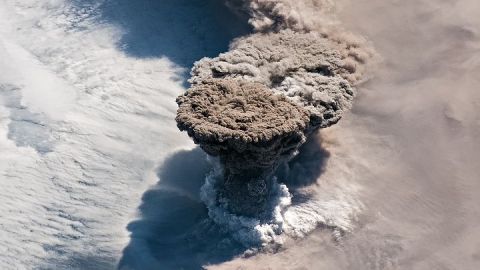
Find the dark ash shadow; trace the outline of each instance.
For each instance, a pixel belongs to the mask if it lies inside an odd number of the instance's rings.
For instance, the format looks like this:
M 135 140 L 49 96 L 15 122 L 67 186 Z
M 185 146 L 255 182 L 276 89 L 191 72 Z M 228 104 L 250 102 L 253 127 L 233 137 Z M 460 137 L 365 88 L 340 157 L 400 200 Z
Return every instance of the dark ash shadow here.
M 205 266 L 225 262 L 243 254 L 247 249 L 234 239 L 221 227 L 215 224 L 208 216 L 208 212 L 200 197 L 200 190 L 205 181 L 205 177 L 212 169 L 205 153 L 198 147 L 190 151 L 180 151 L 170 156 L 157 171 L 159 181 L 156 186 L 147 191 L 142 198 L 142 203 L 139 208 L 140 214 L 140 219 L 130 223 L 127 228 L 131 235 L 131 241 L 125 249 L 119 265 L 119 269 L 137 270 L 144 269 L 204 269 Z M 302 147 L 300 152 L 284 169 L 283 175 L 287 177 L 285 183 L 293 190 L 315 183 L 322 172 L 329 156 L 328 152 L 322 148 L 317 136 L 315 136 Z M 303 200 L 309 200 L 299 195 L 293 199 L 299 203 Z
M 131 235 L 131 241 L 125 249 L 119 265 L 119 269 L 203 269 L 205 265 L 221 263 L 241 254 L 247 249 L 233 239 L 227 233 L 209 219 L 206 207 L 200 199 L 200 188 L 204 184 L 206 174 L 212 169 L 206 159 L 206 154 L 198 148 L 190 151 L 181 151 L 171 155 L 158 170 L 159 183 L 145 193 L 139 208 L 141 216 L 139 220 L 131 222 L 127 228 Z
M 296 156 L 286 164 L 280 167 L 277 171 L 277 177 L 282 183 L 286 184 L 290 191 L 294 191 L 302 187 L 308 186 L 316 183 L 319 178 L 324 171 L 330 154 L 326 149 L 322 147 L 322 142 L 319 133 L 310 136 L 306 143 L 300 147 L 298 155 Z
M 190 69 L 194 62 L 204 57 L 215 57 L 221 52 L 227 51 L 230 41 L 236 37 L 250 33 L 250 28 L 246 20 L 241 20 L 226 7 L 222 0 L 104 0 L 100 3 L 96 0 L 71 0 L 78 9 L 88 9 L 94 7 L 99 23 L 112 24 L 119 27 L 122 32 L 118 44 L 118 48 L 133 57 L 144 58 L 151 58 L 166 57 L 175 63 L 186 68 Z

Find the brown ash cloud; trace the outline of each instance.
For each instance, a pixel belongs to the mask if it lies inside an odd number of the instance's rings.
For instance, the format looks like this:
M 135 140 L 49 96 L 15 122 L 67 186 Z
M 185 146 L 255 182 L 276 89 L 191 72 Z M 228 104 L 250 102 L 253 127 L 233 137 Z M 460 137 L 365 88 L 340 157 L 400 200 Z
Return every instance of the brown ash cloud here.
M 358 43 L 353 42 L 341 42 L 329 39 L 328 35 L 315 32 L 297 32 L 287 29 L 279 32 L 267 33 L 258 33 L 237 40 L 232 43 L 230 51 L 222 54 L 215 58 L 205 58 L 196 63 L 192 71 L 190 82 L 194 85 L 200 84 L 212 78 L 230 78 L 261 83 L 273 91 L 284 95 L 295 103 L 307 109 L 311 115 L 311 124 L 313 128 L 326 127 L 338 122 L 344 111 L 350 109 L 354 94 L 353 85 L 361 79 L 364 71 L 358 67 L 368 59 L 369 54 L 363 51 Z
M 187 131 L 197 144 L 210 155 L 219 157 L 221 162 L 224 166 L 224 180 L 222 194 L 223 199 L 228 202 L 228 207 L 231 211 L 241 213 L 245 215 L 254 215 L 267 205 L 268 194 L 271 189 L 272 181 L 271 175 L 280 162 L 289 158 L 305 140 L 305 132 L 309 124 L 309 115 L 307 111 L 291 102 L 284 96 L 270 91 L 263 84 L 233 79 L 212 79 L 201 84 L 195 85 L 182 96 L 177 99 L 179 106 L 176 120 L 180 129 Z
M 330 14 L 334 8 L 330 1 L 319 1 L 309 0 L 293 1 L 231 0 L 226 3 L 242 16 L 248 16 L 254 31 L 251 35 L 238 38 L 231 43 L 229 51 L 214 58 L 204 58 L 195 63 L 190 78 L 191 87 L 186 94 L 176 99 L 179 106 L 176 119 L 179 128 L 188 132 L 189 136 L 210 155 L 219 157 L 223 168 L 223 185 L 219 190 L 221 199 L 230 211 L 240 215 L 254 216 L 265 211 L 273 179 L 273 173 L 280 163 L 288 161 L 296 152 L 305 139 L 320 128 L 328 127 L 338 122 L 344 113 L 350 109 L 355 95 L 355 85 L 364 80 L 368 64 L 374 53 L 362 39 L 344 31 Z

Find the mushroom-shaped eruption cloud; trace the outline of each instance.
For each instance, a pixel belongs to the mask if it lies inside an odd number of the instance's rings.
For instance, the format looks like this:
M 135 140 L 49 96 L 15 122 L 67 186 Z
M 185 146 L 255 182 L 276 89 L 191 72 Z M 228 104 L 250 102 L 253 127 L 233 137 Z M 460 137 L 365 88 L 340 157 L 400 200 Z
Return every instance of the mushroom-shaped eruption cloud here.
M 273 221 L 268 217 L 279 196 L 278 190 L 279 183 L 275 182 L 274 172 L 280 164 L 284 164 L 294 156 L 301 144 L 318 129 L 328 127 L 338 122 L 344 113 L 350 109 L 355 95 L 355 85 L 364 80 L 366 68 L 374 53 L 364 40 L 345 31 L 334 19 L 332 0 L 223 0 L 242 18 L 248 17 L 253 30 L 252 34 L 235 39 L 230 45 L 229 51 L 212 58 L 204 58 L 196 62 L 191 72 L 190 89 L 176 100 L 179 106 L 176 120 L 179 128 L 187 132 L 209 155 L 218 157 L 221 165 L 220 179 L 215 179 L 214 192 L 207 193 L 214 197 L 207 204 L 212 215 L 219 207 L 238 217 L 254 217 L 262 224 L 276 224 L 280 217 Z
M 204 151 L 213 156 L 218 156 L 223 167 L 223 182 L 220 189 L 219 199 L 226 205 L 227 209 L 234 213 L 247 216 L 253 216 L 266 210 L 267 202 L 273 181 L 273 173 L 280 163 L 290 157 L 305 140 L 305 132 L 308 128 L 310 120 L 309 113 L 301 107 L 290 101 L 283 95 L 272 92 L 263 84 L 240 80 L 230 79 L 212 79 L 196 85 L 176 100 L 179 106 L 176 120 L 180 129 L 185 130 Z
M 197 62 L 193 69 L 190 81 L 193 85 L 202 83 L 213 78 L 233 78 L 261 83 L 273 91 L 287 96 L 290 100 L 309 111 L 311 115 L 311 127 L 314 129 L 327 127 L 338 122 L 344 111 L 350 109 L 354 95 L 354 90 L 351 85 L 357 82 L 362 76 L 361 63 L 365 62 L 369 55 L 368 51 L 363 51 L 358 43 L 354 41 L 336 41 L 329 39 L 327 35 L 314 32 L 296 32 L 289 30 L 284 30 L 274 33 L 258 33 L 236 41 L 231 46 L 231 50 L 214 58 L 205 58 Z

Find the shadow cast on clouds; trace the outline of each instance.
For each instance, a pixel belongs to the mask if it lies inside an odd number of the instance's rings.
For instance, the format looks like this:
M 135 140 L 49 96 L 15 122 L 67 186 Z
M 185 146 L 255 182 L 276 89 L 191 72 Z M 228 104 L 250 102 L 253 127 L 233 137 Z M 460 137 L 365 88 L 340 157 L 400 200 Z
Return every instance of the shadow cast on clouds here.
M 205 153 L 198 147 L 192 150 L 175 152 L 156 170 L 159 181 L 156 186 L 144 193 L 140 208 L 140 219 L 130 223 L 127 228 L 131 235 L 131 241 L 125 249 L 118 269 L 203 269 L 205 265 L 222 263 L 242 254 L 249 248 L 234 240 L 225 229 L 215 224 L 208 216 L 208 210 L 200 198 L 200 190 L 205 181 L 205 177 L 212 169 Z M 306 143 L 297 156 L 286 166 L 289 170 L 278 174 L 289 178 L 284 181 L 295 194 L 295 189 L 314 184 L 322 173 L 329 155 L 327 151 L 321 147 L 320 142 L 313 140 Z M 305 200 L 309 200 L 300 196 L 296 200 Z
M 120 28 L 122 32 L 117 47 L 131 57 L 146 58 L 166 57 L 176 64 L 189 69 L 195 61 L 207 56 L 216 56 L 221 52 L 226 51 L 231 40 L 236 37 L 247 33 L 251 30 L 246 21 L 239 19 L 219 0 L 101 0 L 101 2 L 90 0 L 72 0 L 75 4 L 81 7 L 97 6 L 99 22 L 103 23 L 112 24 Z
M 313 135 L 309 137 L 306 143 L 299 148 L 299 153 L 287 164 L 280 167 L 277 171 L 277 177 L 285 184 L 286 184 L 290 191 L 295 191 L 296 189 L 315 184 L 318 179 L 325 169 L 327 161 L 331 154 L 326 149 L 322 147 L 322 142 L 319 136 Z
M 224 231 L 209 219 L 207 210 L 204 204 L 200 199 L 200 188 L 204 183 L 206 174 L 212 169 L 206 159 L 206 155 L 199 148 L 189 151 L 181 151 L 170 156 L 158 170 L 159 183 L 143 195 L 141 207 L 139 207 L 141 218 L 130 223 L 127 228 L 131 235 L 131 241 L 125 249 L 119 265 L 119 269 L 202 269 L 205 265 L 223 262 L 243 253 L 247 249 L 231 238 L 228 233 Z

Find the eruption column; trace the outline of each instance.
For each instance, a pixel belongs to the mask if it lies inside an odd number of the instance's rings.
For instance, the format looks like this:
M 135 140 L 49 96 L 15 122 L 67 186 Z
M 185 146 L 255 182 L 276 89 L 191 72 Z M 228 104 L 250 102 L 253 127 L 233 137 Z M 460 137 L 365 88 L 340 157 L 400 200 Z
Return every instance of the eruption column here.
M 374 54 L 362 40 L 338 28 L 325 13 L 331 9 L 331 0 L 226 0 L 227 4 L 242 16 L 247 15 L 255 33 L 234 40 L 230 45 L 229 51 L 214 58 L 204 58 L 196 62 L 191 72 L 191 88 L 176 100 L 179 106 L 176 119 L 179 129 L 187 132 L 209 155 L 218 156 L 223 167 L 223 178 L 218 183 L 217 203 L 233 213 L 245 216 L 257 216 L 267 210 L 269 198 L 272 194 L 273 174 L 278 165 L 289 160 L 306 138 L 319 129 L 330 126 L 338 122 L 345 111 L 350 110 L 355 93 L 354 85 L 363 80 L 366 63 Z
M 305 132 L 309 124 L 309 113 L 301 107 L 288 100 L 284 95 L 274 93 L 262 84 L 230 79 L 213 79 L 194 86 L 182 96 L 177 99 L 179 107 L 176 120 L 180 129 L 185 130 L 204 151 L 213 156 L 218 156 L 223 166 L 223 181 L 222 186 L 219 190 L 219 203 L 224 203 L 231 212 L 247 216 L 253 216 L 265 210 L 273 179 L 273 172 L 281 162 L 289 158 L 305 140 Z

